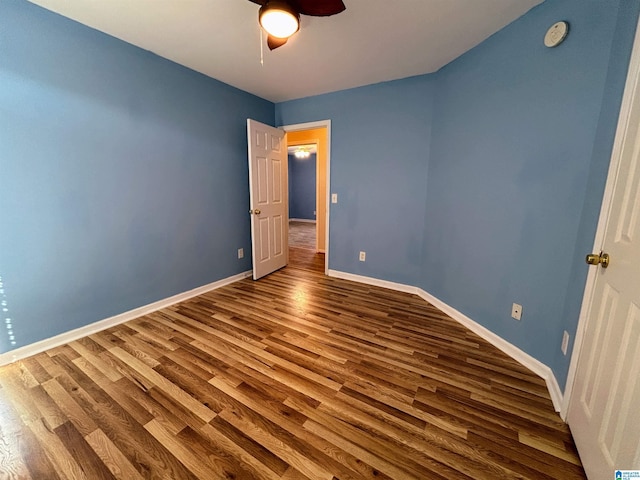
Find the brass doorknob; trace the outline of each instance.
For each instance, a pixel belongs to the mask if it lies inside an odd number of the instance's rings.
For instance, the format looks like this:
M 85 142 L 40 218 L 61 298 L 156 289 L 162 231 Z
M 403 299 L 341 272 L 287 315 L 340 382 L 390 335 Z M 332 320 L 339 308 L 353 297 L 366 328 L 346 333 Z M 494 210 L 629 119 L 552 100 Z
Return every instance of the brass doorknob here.
M 261 210 L 257 209 L 255 209 L 254 212 L 254 214 L 259 215 L 261 212 Z
M 602 265 L 603 268 L 607 268 L 609 264 L 610 260 L 609 254 L 601 252 L 598 254 L 588 254 L 586 257 L 586 263 L 590 265 Z

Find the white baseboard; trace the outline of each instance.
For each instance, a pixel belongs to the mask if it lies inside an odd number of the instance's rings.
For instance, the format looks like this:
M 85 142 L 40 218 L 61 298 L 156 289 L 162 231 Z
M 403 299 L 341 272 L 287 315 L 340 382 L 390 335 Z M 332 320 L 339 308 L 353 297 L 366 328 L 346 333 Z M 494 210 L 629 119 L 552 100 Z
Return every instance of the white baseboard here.
M 556 412 L 558 412 L 562 419 L 562 420 L 566 422 L 567 411 L 564 407 L 564 395 L 562 390 L 558 383 L 557 379 L 549 367 L 547 367 L 549 370 L 549 374 L 547 377 L 543 377 L 545 381 Z
M 315 224 L 316 222 L 316 220 L 310 219 L 303 219 L 293 218 L 289 218 L 289 222 L 294 222 L 292 221 L 306 223 L 311 223 Z
M 407 293 L 417 294 L 417 287 L 373 278 L 329 269 L 328 272 L 328 276 L 357 282 L 379 287 L 386 288 Z
M 0 366 L 6 365 L 53 348 L 60 346 L 106 329 L 189 299 L 243 279 L 252 275 L 251 270 L 241 273 L 158 301 L 90 324 L 10 351 L 0 354 Z
M 556 412 L 562 412 L 563 395 L 555 376 L 549 367 L 460 312 L 427 292 L 417 287 L 409 285 L 396 283 L 334 270 L 329 270 L 328 275 L 334 277 L 358 282 L 418 295 L 423 299 L 448 315 L 455 320 L 468 328 L 479 336 L 523 365 L 539 376 L 544 379 Z
M 418 289 L 417 294 L 425 300 L 454 319 L 468 328 L 479 336 L 493 345 L 532 371 L 545 380 L 551 398 L 556 412 L 560 412 L 562 404 L 562 392 L 552 371 L 549 367 L 481 325 L 476 322 L 454 308 L 448 305 L 422 289 Z

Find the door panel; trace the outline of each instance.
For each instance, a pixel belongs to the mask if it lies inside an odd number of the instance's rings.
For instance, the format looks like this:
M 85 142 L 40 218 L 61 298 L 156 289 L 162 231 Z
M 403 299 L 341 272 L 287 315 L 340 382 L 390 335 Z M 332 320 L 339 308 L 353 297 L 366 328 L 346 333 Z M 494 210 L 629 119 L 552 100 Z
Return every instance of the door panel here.
M 623 452 L 627 439 L 638 435 L 639 424 L 628 424 L 627 419 L 632 418 L 632 409 L 640 409 L 640 388 L 638 388 L 638 370 L 634 366 L 640 365 L 640 311 L 637 306 L 632 304 L 626 322 L 623 335 L 623 342 L 620 346 L 619 361 L 612 376 L 613 380 L 612 391 L 618 392 L 611 397 L 606 407 L 602 430 L 602 443 L 612 464 L 617 458 L 628 456 L 635 452 Z M 627 379 L 628 372 L 635 372 L 635 375 Z
M 604 285 L 603 290 L 602 299 L 597 320 L 594 326 L 595 330 L 592 337 L 589 338 L 585 345 L 589 351 L 594 351 L 603 352 L 603 356 L 606 357 L 611 353 L 607 351 L 607 346 L 611 346 L 611 330 L 612 324 L 606 322 L 606 318 L 611 318 L 615 313 L 619 297 L 618 292 L 614 291 L 610 285 Z M 608 367 L 605 362 L 601 362 L 599 356 L 593 355 L 588 360 L 588 365 L 586 369 L 584 387 L 581 398 L 585 412 L 591 418 L 595 407 L 596 392 L 607 388 L 606 382 L 610 379 L 609 373 L 604 370 Z
M 278 204 L 282 204 L 284 201 L 282 197 L 282 173 L 282 162 L 273 158 L 271 167 L 273 172 L 272 181 L 271 197 L 271 201 L 274 205 Z
M 268 202 L 268 176 L 267 171 L 268 159 L 265 157 L 257 157 L 257 184 L 258 188 L 256 202 L 256 206 L 264 207 Z
M 257 279 L 285 266 L 288 262 L 288 210 L 287 183 L 287 159 L 285 146 L 285 131 L 248 119 L 247 124 L 248 134 L 250 204 L 252 243 L 253 279 Z
M 264 262 L 268 261 L 270 257 L 270 240 L 269 223 L 267 218 L 258 218 L 256 222 L 259 222 L 259 227 L 258 231 L 260 236 L 259 245 L 259 261 Z
M 283 255 L 284 253 L 283 249 L 284 229 L 284 223 L 282 215 L 274 215 L 272 220 L 273 222 L 273 231 L 278 233 L 273 235 L 274 241 L 273 251 L 275 256 Z

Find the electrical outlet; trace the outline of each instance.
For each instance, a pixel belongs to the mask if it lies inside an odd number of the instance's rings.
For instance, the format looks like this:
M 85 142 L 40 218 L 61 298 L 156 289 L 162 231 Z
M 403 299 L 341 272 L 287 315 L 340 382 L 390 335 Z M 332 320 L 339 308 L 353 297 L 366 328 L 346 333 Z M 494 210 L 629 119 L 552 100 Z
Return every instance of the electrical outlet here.
M 364 262 L 366 261 L 366 252 L 362 251 L 360 251 L 359 254 L 359 261 Z
M 238 256 L 238 259 L 242 259 L 244 256 L 244 252 L 243 248 L 239 248 L 237 252 Z
M 518 303 L 513 303 L 512 308 L 511 317 L 517 320 L 521 320 L 522 312 L 523 308 L 522 305 L 516 304 Z
M 338 197 L 337 193 L 332 193 L 331 196 L 331 203 L 336 204 L 338 203 Z
M 568 345 L 570 337 L 569 333 L 565 330 L 563 334 L 561 349 L 562 352 L 566 357 L 567 353 Z

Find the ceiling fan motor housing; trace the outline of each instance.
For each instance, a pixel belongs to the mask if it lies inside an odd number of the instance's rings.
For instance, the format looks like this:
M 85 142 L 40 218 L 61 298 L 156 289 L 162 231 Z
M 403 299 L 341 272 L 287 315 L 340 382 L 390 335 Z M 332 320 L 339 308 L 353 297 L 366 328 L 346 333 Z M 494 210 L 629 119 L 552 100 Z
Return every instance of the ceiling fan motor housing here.
M 297 32 L 300 28 L 300 15 L 319 16 L 323 17 L 338 14 L 345 10 L 346 8 L 342 0 L 248 0 L 259 5 L 259 23 L 268 34 L 267 43 L 270 49 L 273 50 L 287 43 L 288 38 Z

